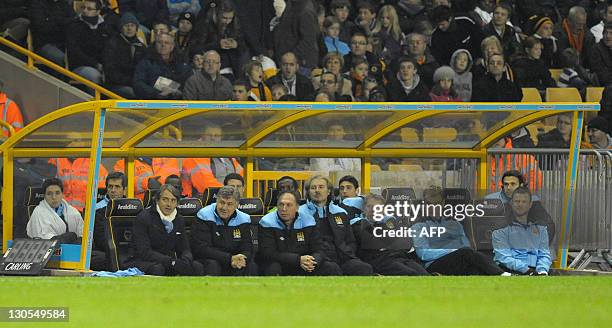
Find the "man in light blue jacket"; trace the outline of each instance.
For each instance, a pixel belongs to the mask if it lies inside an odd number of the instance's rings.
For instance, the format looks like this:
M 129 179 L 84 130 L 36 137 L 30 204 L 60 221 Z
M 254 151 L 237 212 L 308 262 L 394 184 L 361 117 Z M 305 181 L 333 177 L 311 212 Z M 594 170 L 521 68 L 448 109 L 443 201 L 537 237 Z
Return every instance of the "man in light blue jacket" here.
M 512 215 L 512 222 L 507 226 L 501 229 L 494 231 L 492 235 L 493 246 L 495 255 L 494 259 L 500 266 L 514 272 L 527 275 L 547 275 L 552 261 L 550 251 L 548 245 L 548 235 L 546 226 L 537 224 L 532 220 L 528 220 L 528 216 L 532 203 L 531 193 L 527 187 L 519 187 L 514 192 L 511 199 Z

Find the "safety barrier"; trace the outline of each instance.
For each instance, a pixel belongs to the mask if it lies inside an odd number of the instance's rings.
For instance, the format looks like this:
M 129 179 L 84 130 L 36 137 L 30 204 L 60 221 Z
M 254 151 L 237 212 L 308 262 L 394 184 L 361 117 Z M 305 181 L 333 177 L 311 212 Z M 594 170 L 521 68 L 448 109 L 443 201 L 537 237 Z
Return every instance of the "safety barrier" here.
M 608 249 L 612 248 L 612 150 L 603 150 L 581 149 L 578 164 L 577 188 L 574 199 L 574 210 L 572 221 L 570 248 L 578 250 Z M 501 177 L 506 169 L 515 169 L 523 172 L 527 179 L 533 178 L 537 180 L 527 182 L 534 193 L 540 197 L 544 206 L 553 218 L 556 224 L 560 226 L 564 209 L 562 205 L 565 182 L 565 174 L 569 161 L 569 150 L 565 149 L 490 149 L 488 159 L 489 168 L 493 163 L 505 162 L 509 164 L 504 169 L 493 172 L 489 169 L 489 188 L 497 190 L 501 185 Z M 527 162 L 520 158 L 528 158 Z

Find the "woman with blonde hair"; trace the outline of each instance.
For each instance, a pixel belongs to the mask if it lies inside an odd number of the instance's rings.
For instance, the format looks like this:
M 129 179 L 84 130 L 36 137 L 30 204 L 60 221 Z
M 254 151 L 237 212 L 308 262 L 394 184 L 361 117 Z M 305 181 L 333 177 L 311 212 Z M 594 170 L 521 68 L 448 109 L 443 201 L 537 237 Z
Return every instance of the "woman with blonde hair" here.
M 484 76 L 487 72 L 487 65 L 488 59 L 491 55 L 496 54 L 503 54 L 503 48 L 501 43 L 499 39 L 495 36 L 487 36 L 481 43 L 481 47 L 482 58 L 478 58 L 475 62 L 474 66 L 472 70 L 474 80 Z M 514 74 L 509 64 L 508 63 L 509 59 L 506 59 L 505 70 L 505 74 L 507 79 L 514 82 Z
M 382 42 L 384 48 L 383 51 L 385 57 L 392 58 L 397 58 L 401 53 L 401 42 L 404 38 L 404 34 L 402 32 L 400 27 L 398 15 L 395 8 L 391 5 L 385 5 L 378 12 L 376 25 L 372 32 L 373 35 L 378 35 Z

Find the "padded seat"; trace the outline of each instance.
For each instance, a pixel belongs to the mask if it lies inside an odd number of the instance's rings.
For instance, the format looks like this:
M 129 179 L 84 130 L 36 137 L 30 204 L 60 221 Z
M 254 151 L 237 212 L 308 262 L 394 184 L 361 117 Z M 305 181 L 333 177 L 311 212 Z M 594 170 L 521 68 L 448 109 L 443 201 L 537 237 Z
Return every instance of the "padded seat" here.
M 181 198 L 177 206 L 177 212 L 184 218 L 185 222 L 185 228 L 187 232 L 191 232 L 191 227 L 193 223 L 197 216 L 198 211 L 203 208 L 201 200 L 197 198 Z
M 130 256 L 130 243 L 132 239 L 133 225 L 135 218 L 143 208 L 142 202 L 139 199 L 129 198 L 112 199 L 106 208 L 105 215 L 107 219 L 105 229 L 105 233 L 108 247 L 107 255 L 109 262 L 110 271 L 115 271 L 123 268 L 122 265 Z

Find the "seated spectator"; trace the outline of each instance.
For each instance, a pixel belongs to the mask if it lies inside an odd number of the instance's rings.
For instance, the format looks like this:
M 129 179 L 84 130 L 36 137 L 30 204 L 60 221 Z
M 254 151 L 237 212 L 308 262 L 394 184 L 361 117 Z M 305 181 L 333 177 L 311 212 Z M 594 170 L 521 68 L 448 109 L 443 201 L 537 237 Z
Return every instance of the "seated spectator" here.
M 247 58 L 241 55 L 246 49 L 242 36 L 241 28 L 234 5 L 229 1 L 220 2 L 215 14 L 212 18 L 205 29 L 206 33 L 200 41 L 200 45 L 206 50 L 215 50 L 221 55 L 221 73 L 231 78 L 240 76 L 242 66 Z
M 243 80 L 237 80 L 232 83 L 232 99 L 230 100 L 237 101 L 252 101 L 255 99 L 250 98 L 249 92 L 250 86 L 249 88 L 249 83 Z
M 121 17 L 120 23 L 121 33 L 110 38 L 107 43 L 103 53 L 103 64 L 105 76 L 105 83 L 108 88 L 119 95 L 128 99 L 136 99 L 136 95 L 132 86 L 132 82 L 136 65 L 145 57 L 146 51 L 146 46 L 144 42 L 138 38 L 137 34 L 138 30 L 139 22 L 133 14 L 128 12 Z
M 377 205 L 385 205 L 385 199 L 379 195 L 369 194 L 365 196 L 364 217 L 359 217 L 351 220 L 350 223 L 357 242 L 357 253 L 358 257 L 373 267 L 375 273 L 383 275 L 408 275 L 412 276 L 425 275 L 430 275 L 419 263 L 414 251 L 410 237 L 401 238 L 393 237 L 379 237 L 387 230 L 394 230 L 404 228 L 408 228 L 408 222 L 404 222 L 394 217 L 386 217 L 381 220 L 376 220 L 374 216 L 374 207 Z
M 270 87 L 275 84 L 283 84 L 287 89 L 289 94 L 297 97 L 298 100 L 304 101 L 312 98 L 314 91 L 312 84 L 307 77 L 299 73 L 299 62 L 296 56 L 293 52 L 289 52 L 282 55 L 280 63 L 281 69 L 277 74 L 267 80 L 266 84 Z
M 523 42 L 525 53 L 524 55 L 520 55 L 513 61 L 512 65 L 515 76 L 515 81 L 523 88 L 537 88 L 541 93 L 545 93 L 545 89 L 549 87 L 555 87 L 556 83 L 552 78 L 550 72 L 541 60 L 541 55 L 543 47 L 541 41 L 534 37 L 527 37 Z
M 353 22 L 348 19 L 350 14 L 351 4 L 349 0 L 332 0 L 329 8 L 332 15 L 339 21 L 340 27 L 339 40 L 343 42 L 348 44 L 350 41 L 352 33 L 354 32 L 357 26 Z
M 255 101 L 268 101 L 272 100 L 271 90 L 263 83 L 263 68 L 261 62 L 254 60 L 250 60 L 244 67 L 243 71 L 248 81 L 249 87 L 249 98 Z
M 557 82 L 557 86 L 566 88 L 569 87 L 577 88 L 583 96 L 586 92 L 586 88 L 590 85 L 599 85 L 597 77 L 594 73 L 588 71 L 579 64 L 579 56 L 573 48 L 567 48 L 560 53 L 560 66 L 562 67 L 562 71 Z
M 281 84 L 275 84 L 270 87 L 272 95 L 273 101 L 281 101 L 281 98 L 288 95 L 288 90 L 286 86 Z M 297 97 L 296 100 L 297 102 Z
M 352 63 L 351 69 L 349 73 L 349 77 L 352 85 L 352 92 L 355 101 L 367 101 L 368 97 L 366 90 L 366 78 L 368 75 L 369 68 L 368 63 L 365 59 L 361 58 L 355 58 Z
M 471 101 L 476 102 L 520 102 L 522 99 L 522 91 L 516 82 L 508 80 L 505 75 L 506 66 L 504 57 L 500 54 L 494 54 L 489 56 L 487 64 L 488 70 L 485 76 L 474 82 L 472 97 Z
M 513 192 L 511 201 L 512 213 L 512 221 L 507 227 L 493 231 L 492 236 L 492 241 L 495 255 L 494 259 L 497 263 L 508 271 L 525 275 L 547 275 L 552 261 L 548 243 L 549 239 L 546 226 L 541 225 L 529 221 L 528 218 L 532 204 L 531 197 L 531 193 L 527 187 L 519 187 Z
M 545 133 L 538 136 L 538 141 L 537 148 L 564 148 L 566 149 L 570 147 L 572 131 L 572 118 L 571 113 L 567 114 L 564 113 L 557 116 L 557 120 L 555 128 Z
M 276 24 L 273 29 L 273 39 L 275 60 L 279 62 L 282 55 L 288 52 L 293 52 L 299 60 L 301 70 L 303 75 L 309 75 L 311 70 L 318 65 L 318 57 L 319 53 L 318 38 L 320 29 L 317 23 L 317 15 L 315 7 L 312 1 L 292 0 L 283 0 L 278 2 L 287 4 L 284 9 L 280 10 L 282 6 L 278 6 Z
M 66 37 L 67 26 L 71 23 L 75 15 L 73 10 L 67 0 L 47 1 L 49 0 L 31 0 L 29 15 L 31 22 L 32 37 L 35 52 L 55 63 L 63 67 L 65 59 Z
M 584 148 L 595 149 L 612 149 L 612 137 L 610 133 L 610 122 L 605 118 L 601 116 L 597 116 L 589 121 L 587 126 L 587 130 L 589 141 L 590 142 L 582 144 Z
M 501 269 L 484 255 L 470 248 L 470 243 L 466 236 L 462 224 L 451 217 L 444 217 L 441 209 L 432 211 L 438 213 L 429 213 L 430 216 L 422 218 L 420 222 L 411 227 L 416 232 L 413 239 L 416 253 L 429 273 L 448 275 L 511 275 Z M 428 205 L 438 205 L 443 207 L 445 203 L 441 188 L 426 189 L 423 193 L 423 198 Z M 422 229 L 433 232 L 432 228 L 445 228 L 444 234 L 426 236 L 421 234 Z
M 105 214 L 110 201 L 114 199 L 125 198 L 125 194 L 127 189 L 127 178 L 122 172 L 111 172 L 106 178 L 106 193 L 103 199 L 96 203 L 95 210 L 95 218 L 92 244 L 91 269 L 96 271 L 109 270 L 106 253 L 108 251 L 106 229 L 108 219 Z
M 342 73 L 344 65 L 344 59 L 338 52 L 330 52 L 325 55 L 322 60 L 323 66 L 323 70 L 321 74 L 313 76 L 312 80 L 312 84 L 315 90 L 319 89 L 326 86 L 322 85 L 321 80 L 324 73 L 330 73 L 334 75 L 335 84 L 333 93 L 339 93 L 337 94 L 353 99 L 352 90 L 352 85 L 349 79 L 343 76 Z M 326 80 L 330 82 L 330 79 Z
M 480 54 L 479 47 L 484 36 L 480 28 L 475 21 L 468 17 L 463 15 L 454 17 L 450 8 L 446 6 L 439 6 L 434 8 L 432 15 L 433 24 L 437 27 L 432 36 L 431 45 L 432 53 L 440 65 L 449 65 L 452 54 L 458 49 L 465 49 L 469 51 L 473 58 L 477 58 Z
M 175 40 L 170 34 L 159 34 L 155 43 L 155 51 L 150 53 L 142 60 L 137 64 L 134 75 L 133 83 L 136 94 L 140 99 L 182 99 L 182 87 L 186 79 L 191 75 L 192 71 L 190 67 L 177 53 L 175 49 Z
M 426 86 L 433 86 L 433 75 L 436 69 L 440 67 L 439 64 L 430 52 L 429 49 L 426 36 L 419 33 L 414 32 L 407 35 L 404 40 L 406 44 L 404 46 L 404 55 L 415 60 L 419 74 Z M 391 70 L 388 72 L 394 72 L 398 70 L 399 60 L 400 58 L 394 59 L 391 65 Z M 393 77 L 389 77 L 390 80 Z
M 570 9 L 566 19 L 564 19 L 556 25 L 553 33 L 558 40 L 558 46 L 561 51 L 567 48 L 574 48 L 579 55 L 580 64 L 586 67 L 590 67 L 588 62 L 589 54 L 595 47 L 595 38 L 587 28 L 586 24 L 587 20 L 587 14 L 584 8 L 579 6 L 575 6 Z
M 189 100 L 217 100 L 222 101 L 229 100 L 232 95 L 232 85 L 230 81 L 222 75 L 220 73 L 220 64 L 221 60 L 219 55 L 215 50 L 210 50 L 203 54 L 203 71 L 195 72 L 186 80 L 184 90 L 184 99 Z
M 180 18 L 183 14 L 188 12 L 197 17 L 201 9 L 201 5 L 199 0 L 167 0 L 167 7 L 169 15 L 169 20 L 172 24 L 176 26 L 180 24 L 179 22 Z
M 5 122 L 12 126 L 15 130 L 16 133 L 24 127 L 24 122 L 23 117 L 21 111 L 19 107 L 15 102 L 11 100 L 5 92 L 4 85 L 4 81 L 0 79 L 0 120 Z M 2 131 L 2 137 L 9 137 L 9 131 L 3 128 Z
M 541 41 L 543 46 L 541 58 L 547 68 L 553 68 L 558 67 L 558 56 L 560 52 L 560 49 L 558 45 L 558 40 L 553 34 L 553 22 L 549 17 L 533 16 L 529 20 L 528 25 L 533 37 L 537 38 Z
M 244 197 L 244 179 L 240 174 L 234 173 L 230 173 L 224 178 L 223 185 L 225 186 L 229 186 L 234 188 L 239 192 L 240 196 L 240 197 Z
M 310 161 L 310 170 L 327 172 L 334 171 L 345 171 L 356 172 L 360 171 L 361 165 L 360 159 L 356 158 L 312 158 Z M 323 142 L 340 145 L 345 141 L 346 132 L 343 124 L 339 121 L 334 120 L 327 123 L 327 137 L 322 140 Z
M 453 80 L 453 86 L 458 96 L 462 101 L 467 102 L 471 100 L 472 93 L 473 75 L 471 71 L 473 60 L 468 50 L 460 49 L 454 52 L 451 58 L 451 66 L 455 73 Z
M 277 204 L 278 210 L 269 213 L 260 220 L 258 236 L 259 242 L 259 255 L 263 274 L 268 276 L 273 275 L 342 275 L 339 265 L 326 257 L 323 247 L 324 240 L 317 227 L 317 222 L 312 216 L 305 212 L 298 211 L 298 196 L 296 192 L 290 191 L 284 191 L 279 194 Z
M 102 84 L 103 72 L 103 58 L 104 46 L 110 35 L 109 28 L 100 14 L 100 3 L 96 0 L 85 0 L 83 4 L 83 9 L 80 15 L 67 28 L 68 33 L 66 38 L 67 46 L 67 52 L 69 68 L 75 73 L 85 78 L 98 85 Z M 93 90 L 88 88 L 88 92 L 93 94 Z
M 606 23 L 612 23 L 612 2 L 608 2 L 607 4 L 603 6 L 602 15 L 603 19 L 596 25 L 592 27 L 591 27 L 590 31 L 593 35 L 596 43 L 599 43 L 600 41 L 603 37 L 604 28 Z
M 595 72 L 601 86 L 608 86 L 612 84 L 612 23 L 607 23 L 604 28 L 603 37 L 600 42 L 595 45 L 590 51 L 590 61 L 592 70 Z
M 0 3 L 0 27 L 0 36 L 6 38 L 10 41 L 16 42 L 24 45 L 30 23 L 27 13 L 29 4 L 27 0 L 7 0 Z
M 351 38 L 350 46 L 351 52 L 343 57 L 344 61 L 342 69 L 342 72 L 349 72 L 351 67 L 352 67 L 352 63 L 355 58 L 363 58 L 368 62 L 370 66 L 376 66 L 380 67 L 380 71 L 384 71 L 383 65 L 379 59 L 372 52 L 368 51 L 368 40 L 365 34 L 360 32 L 356 32 Z
M 344 275 L 372 275 L 372 267 L 368 264 L 363 262 L 356 257 L 355 252 L 356 245 L 354 236 L 350 226 L 348 214 L 345 210 L 331 202 L 330 197 L 333 187 L 331 181 L 327 178 L 320 175 L 315 175 L 307 181 L 305 187 L 307 194 L 307 203 L 299 207 L 299 212 L 314 216 L 317 226 L 321 232 L 323 243 L 322 249 L 324 253 L 325 259 L 339 264 Z
M 317 91 L 315 95 L 314 102 L 332 102 L 336 101 L 334 94 L 322 89 L 321 89 Z
M 355 22 L 357 27 L 360 32 L 367 36 L 371 35 L 376 26 L 376 17 L 378 10 L 377 5 L 370 0 L 359 0 L 356 5 L 357 11 L 357 16 Z
M 32 238 L 49 239 L 56 239 L 63 243 L 69 243 L 80 244 L 83 230 L 83 219 L 77 209 L 73 207 L 64 199 L 63 194 L 64 190 L 62 181 L 56 178 L 45 179 L 42 185 L 44 193 L 44 198 L 35 208 L 27 224 L 26 230 L 28 237 Z
M 195 259 L 204 264 L 206 275 L 219 276 L 232 276 L 255 275 L 257 271 L 253 259 L 254 252 L 251 237 L 251 220 L 249 216 L 238 209 L 240 198 L 240 192 L 235 188 L 227 186 L 218 189 L 216 202 L 199 210 L 191 234 L 191 245 Z
M 185 229 L 184 218 L 178 213 L 176 208 L 180 197 L 180 192 L 170 185 L 162 185 L 154 203 L 148 208 L 139 213 L 134 222 L 131 244 L 134 249 L 134 255 L 125 264 L 129 267 L 136 267 L 147 274 L 160 276 L 183 275 L 202 275 L 204 270 L 203 266 L 199 261 L 194 261 Z
M 182 177 L 184 177 L 184 181 L 183 185 L 185 193 L 194 197 L 203 193 L 206 188 L 213 187 L 221 187 L 226 176 L 231 173 L 243 174 L 243 169 L 236 158 L 230 158 L 224 157 L 222 158 L 187 158 L 183 160 L 182 171 Z M 198 141 L 203 143 L 209 147 L 214 145 L 218 145 L 223 139 L 223 131 L 221 126 L 210 122 L 204 125 L 202 137 Z
M 420 78 L 417 71 L 417 64 L 412 58 L 402 57 L 399 61 L 399 68 L 396 76 L 391 79 L 387 87 L 389 101 L 416 102 L 425 102 L 430 101 L 429 91 Z
M 431 101 L 436 102 L 458 102 L 462 101 L 458 94 L 455 90 L 453 84 L 455 73 L 451 67 L 447 66 L 442 66 L 435 71 L 433 79 L 434 84 L 429 94 Z
M 381 40 L 383 48 L 383 53 L 382 58 L 389 59 L 397 58 L 401 53 L 401 43 L 405 37 L 400 27 L 399 18 L 395 7 L 391 5 L 382 6 L 376 16 L 376 23 L 374 28 L 372 31 L 372 35 L 377 35 Z
M 482 40 L 480 49 L 483 57 L 476 59 L 474 66 L 472 67 L 472 71 L 475 81 L 481 78 L 488 72 L 487 65 L 488 59 L 491 55 L 496 54 L 503 54 L 503 49 L 501 43 L 497 37 L 493 36 L 489 36 Z M 510 65 L 506 62 L 505 64 L 504 73 L 507 79 L 514 82 L 514 75 Z
M 192 49 L 190 54 L 191 62 L 191 66 L 194 74 L 197 72 L 201 72 L 203 68 L 204 61 L 204 57 L 203 52 L 199 49 Z
M 150 49 L 155 49 L 154 45 L 159 35 L 166 34 L 174 35 L 174 34 L 169 25 L 163 21 L 159 21 L 154 23 L 153 26 L 151 33 L 150 40 Z
M 189 54 L 190 49 L 195 46 L 195 33 L 193 30 L 193 26 L 195 19 L 195 15 L 190 12 L 184 12 L 179 15 L 178 20 L 178 28 L 176 32 L 175 39 L 175 43 L 177 47 L 177 51 L 182 55 L 186 55 Z
M 495 36 L 501 42 L 504 56 L 507 58 L 521 51 L 521 39 L 516 31 L 509 21 L 513 9 L 506 2 L 501 2 L 495 6 L 493 13 L 492 20 L 483 28 L 484 36 Z
M 326 47 L 327 52 L 338 52 L 343 56 L 349 53 L 350 49 L 347 43 L 339 40 L 340 29 L 341 29 L 339 20 L 333 16 L 329 16 L 324 20 L 323 26 L 325 34 L 324 40 Z
M 339 101 L 350 102 L 353 100 L 352 95 L 352 90 L 350 96 L 339 92 L 338 85 L 339 80 L 335 74 L 331 72 L 326 72 L 321 75 L 320 80 L 321 87 L 318 90 L 317 95 L 324 93 L 328 95 L 331 100 L 329 101 Z M 352 86 L 352 83 L 348 80 L 345 79 L 343 83 L 344 87 L 348 85 Z

